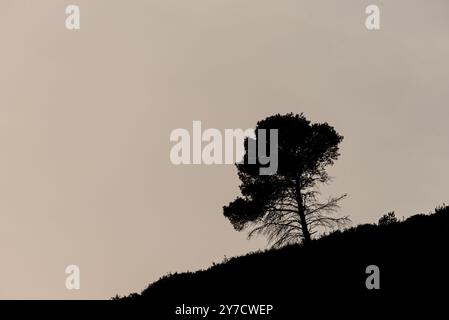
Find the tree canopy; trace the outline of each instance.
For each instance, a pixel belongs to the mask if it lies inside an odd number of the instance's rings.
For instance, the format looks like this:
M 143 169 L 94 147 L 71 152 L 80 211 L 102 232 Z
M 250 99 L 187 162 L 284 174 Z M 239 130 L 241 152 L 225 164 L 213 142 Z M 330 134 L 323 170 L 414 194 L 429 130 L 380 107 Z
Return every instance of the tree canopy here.
M 259 129 L 278 129 L 278 169 L 276 173 L 271 175 L 259 175 L 259 169 L 262 165 L 258 161 L 254 164 L 248 163 L 248 155 L 249 137 L 245 142 L 245 157 L 241 163 L 236 164 L 241 182 L 240 189 L 242 194 L 223 208 L 225 217 L 229 219 L 236 230 L 240 231 L 249 227 L 253 227 L 249 235 L 264 234 L 276 246 L 281 246 L 285 244 L 301 242 L 308 243 L 316 232 L 323 228 L 327 229 L 342 226 L 349 222 L 348 217 L 340 217 L 335 215 L 338 208 L 338 202 L 346 196 L 333 197 L 324 201 L 320 201 L 319 185 L 331 181 L 326 169 L 339 157 L 339 144 L 344 138 L 336 132 L 334 128 L 326 123 L 311 123 L 303 114 L 288 114 L 284 115 L 276 114 L 258 122 L 255 131 L 257 141 Z

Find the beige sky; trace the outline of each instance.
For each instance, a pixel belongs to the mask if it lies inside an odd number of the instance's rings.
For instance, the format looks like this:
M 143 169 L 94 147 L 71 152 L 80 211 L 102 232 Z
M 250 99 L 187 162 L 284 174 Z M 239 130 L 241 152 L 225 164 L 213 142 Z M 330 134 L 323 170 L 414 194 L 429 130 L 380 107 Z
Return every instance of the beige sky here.
M 222 207 L 237 195 L 239 184 L 234 166 L 173 166 L 169 159 L 169 133 L 176 128 L 191 128 L 192 120 L 201 120 L 205 128 L 251 128 L 259 120 L 274 113 L 303 112 L 313 121 L 328 122 L 345 136 L 341 157 L 331 172 L 336 179 L 329 189 L 333 194 L 349 193 L 341 212 L 350 215 L 355 223 L 376 221 L 385 212 L 394 209 L 399 217 L 427 211 L 447 200 L 449 115 L 449 2 L 442 0 L 349 1 L 249 0 L 133 0 L 129 1 L 101 0 L 68 1 L 52 0 L 1 0 L 0 10 L 0 298 L 102 298 L 138 291 L 167 272 L 194 270 L 210 265 L 213 261 L 265 247 L 264 239 L 247 241 L 245 233 L 237 233 L 222 215 Z M 65 6 L 71 2 L 81 7 L 81 31 L 69 31 L 64 28 Z M 365 6 L 376 3 L 381 9 L 381 30 L 373 32 L 364 28 Z M 65 287 L 65 267 L 71 263 L 81 267 L 81 291 L 68 291 Z

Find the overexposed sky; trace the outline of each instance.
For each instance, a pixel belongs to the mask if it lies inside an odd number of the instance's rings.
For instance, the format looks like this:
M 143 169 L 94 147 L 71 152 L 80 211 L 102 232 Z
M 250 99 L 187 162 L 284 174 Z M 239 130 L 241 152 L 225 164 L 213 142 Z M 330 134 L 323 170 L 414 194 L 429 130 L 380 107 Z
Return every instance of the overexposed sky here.
M 399 217 L 427 211 L 447 200 L 449 115 L 449 2 L 444 0 L 346 1 L 252 0 L 120 0 L 1 0 L 0 9 L 0 298 L 78 299 L 103 298 L 138 291 L 168 272 L 192 270 L 209 266 L 213 261 L 265 247 L 264 239 L 247 240 L 245 234 L 236 232 L 222 214 L 222 207 L 238 194 L 238 179 L 234 166 L 175 166 L 171 164 L 169 133 L 177 127 L 191 130 L 192 120 L 201 120 L 204 128 L 251 128 L 260 120 L 275 113 L 302 112 L 313 121 L 331 123 L 344 137 L 341 157 L 331 171 L 336 180 L 326 191 L 334 194 L 349 193 L 349 198 L 342 203 L 342 213 L 350 215 L 354 223 L 373 222 L 388 211 L 395 210 Z M 81 290 L 69 292 L 65 287 L 65 267 L 73 263 L 81 267 Z M 65 30 L 65 6 L 76 3 L 81 8 L 81 30 Z M 365 27 L 365 6 L 377 4 L 381 11 L 381 31 L 368 31 Z

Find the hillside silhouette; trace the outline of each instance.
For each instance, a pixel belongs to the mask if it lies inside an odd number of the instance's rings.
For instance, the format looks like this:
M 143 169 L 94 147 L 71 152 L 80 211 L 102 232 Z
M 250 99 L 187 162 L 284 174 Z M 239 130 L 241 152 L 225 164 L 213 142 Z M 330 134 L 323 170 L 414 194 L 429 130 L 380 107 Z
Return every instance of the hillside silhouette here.
M 359 225 L 342 231 L 336 231 L 313 241 L 308 245 L 293 245 L 282 248 L 253 253 L 230 259 L 202 271 L 170 274 L 151 284 L 139 294 L 133 294 L 119 299 L 123 301 L 138 301 L 169 314 L 178 304 L 236 304 L 241 303 L 276 304 L 278 313 L 291 314 L 301 306 L 323 305 L 328 306 L 357 301 L 380 306 L 392 304 L 400 298 L 408 297 L 412 299 L 436 298 L 447 295 L 449 280 L 448 246 L 449 242 L 449 206 L 443 206 L 435 209 L 434 213 L 414 215 L 403 221 L 398 221 L 392 213 L 380 218 L 379 223 Z M 377 265 L 380 270 L 380 289 L 368 290 L 365 284 L 368 275 L 365 268 L 370 265 Z

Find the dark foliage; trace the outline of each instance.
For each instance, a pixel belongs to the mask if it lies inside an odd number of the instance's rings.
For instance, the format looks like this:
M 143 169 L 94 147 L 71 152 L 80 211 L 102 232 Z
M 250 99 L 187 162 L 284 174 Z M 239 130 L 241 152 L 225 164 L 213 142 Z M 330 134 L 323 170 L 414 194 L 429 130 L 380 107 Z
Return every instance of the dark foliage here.
M 394 211 L 393 211 L 384 215 L 379 219 L 378 224 L 381 225 L 387 225 L 392 223 L 396 223 L 398 221 L 395 215 Z
M 273 129 L 278 130 L 278 171 L 272 175 L 261 175 L 259 169 L 264 166 L 257 162 L 254 164 L 248 163 L 249 153 L 248 147 L 250 143 L 246 140 L 245 147 L 246 152 L 243 162 L 236 165 L 241 183 L 240 188 L 242 195 L 223 208 L 224 215 L 230 220 L 236 230 L 240 231 L 248 227 L 252 228 L 249 236 L 260 234 L 265 235 L 275 248 L 288 244 L 304 242 L 308 243 L 316 233 L 325 231 L 344 226 L 349 223 L 349 217 L 339 217 L 335 215 L 338 208 L 338 203 L 345 195 L 323 201 L 319 199 L 319 184 L 327 183 L 331 180 L 326 171 L 327 166 L 332 165 L 339 155 L 339 143 L 344 139 L 334 128 L 326 123 L 311 123 L 303 114 L 297 115 L 291 114 L 283 115 L 278 114 L 259 121 L 256 127 L 256 141 L 259 140 L 259 129 L 269 130 Z

